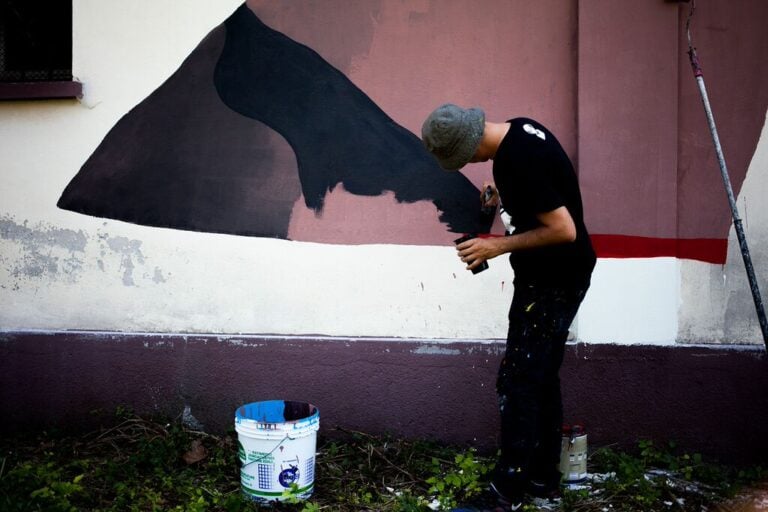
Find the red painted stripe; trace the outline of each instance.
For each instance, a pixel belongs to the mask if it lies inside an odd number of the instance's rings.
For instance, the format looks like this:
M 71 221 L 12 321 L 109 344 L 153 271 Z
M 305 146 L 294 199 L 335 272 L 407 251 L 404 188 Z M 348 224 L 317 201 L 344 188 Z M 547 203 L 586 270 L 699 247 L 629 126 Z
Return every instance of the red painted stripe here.
M 664 257 L 703 261 L 707 263 L 725 264 L 725 259 L 728 254 L 728 241 L 717 238 L 654 238 L 643 236 L 615 235 L 589 235 L 598 258 L 659 258 Z M 495 235 L 481 234 L 479 238 L 492 238 L 503 235 Z
M 643 237 L 638 236 L 598 234 L 590 236 L 593 246 L 598 258 L 635 258 L 674 257 L 682 259 L 691 259 L 716 264 L 725 264 L 727 255 L 727 239 L 678 239 Z M 479 234 L 479 238 L 490 238 L 500 236 L 495 234 Z
M 662 257 L 674 257 L 684 259 L 692 259 L 715 264 L 725 264 L 727 254 L 727 239 L 675 239 L 617 235 L 599 235 L 591 235 L 593 246 L 599 258 L 639 258 Z

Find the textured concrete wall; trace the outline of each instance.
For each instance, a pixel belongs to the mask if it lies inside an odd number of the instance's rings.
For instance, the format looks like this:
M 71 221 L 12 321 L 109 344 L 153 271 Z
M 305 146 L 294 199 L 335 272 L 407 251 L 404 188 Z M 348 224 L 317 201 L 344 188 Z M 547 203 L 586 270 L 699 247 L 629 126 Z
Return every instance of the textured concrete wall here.
M 292 226 L 325 242 L 339 242 L 339 233 L 381 237 L 378 244 L 338 245 L 160 229 L 78 214 L 56 208 L 57 197 L 117 121 L 167 80 L 212 29 L 233 13 L 242 2 L 187 1 L 183 8 L 167 2 L 114 3 L 82 0 L 74 1 L 74 75 L 86 85 L 82 101 L 0 102 L 0 330 L 95 330 L 127 332 L 379 336 L 449 339 L 500 339 L 506 334 L 506 312 L 512 293 L 512 273 L 503 257 L 491 262 L 491 269 L 476 277 L 463 270 L 443 229 L 439 243 L 397 245 L 396 227 L 435 212 L 430 204 L 401 204 L 395 217 L 375 215 L 395 203 L 391 195 L 329 203 L 324 218 L 298 216 Z M 686 128 L 676 143 L 688 163 L 678 166 L 677 186 L 688 187 L 693 173 L 718 174 L 692 111 L 701 116 L 682 69 L 674 80 L 672 62 L 685 63 L 684 48 L 672 41 L 687 6 L 666 2 L 620 6 L 598 0 L 586 2 L 498 2 L 497 9 L 467 9 L 471 2 L 365 2 L 339 15 L 337 25 L 351 30 L 325 31 L 335 13 L 321 2 L 307 2 L 303 9 L 277 2 L 247 2 L 264 19 L 300 42 L 314 47 L 406 128 L 414 132 L 431 104 L 446 100 L 485 105 L 491 119 L 523 114 L 539 118 L 555 129 L 579 164 L 592 231 L 598 235 L 649 235 L 638 243 L 663 240 L 673 249 L 663 257 L 603 258 L 598 262 L 593 285 L 573 331 L 584 342 L 635 344 L 714 343 L 760 343 L 750 299 L 732 237 L 726 266 L 677 260 L 676 243 L 673 217 L 686 208 L 679 234 L 710 237 L 711 210 L 722 210 L 720 184 L 707 188 L 704 204 L 678 187 L 678 208 L 670 207 L 674 170 L 670 131 L 674 133 L 675 83 L 680 83 Z M 765 70 L 748 74 L 742 60 L 761 52 L 765 41 L 753 25 L 766 4 L 744 0 L 734 4 L 733 13 L 721 16 L 724 3 L 701 1 L 695 24 L 701 36 L 700 52 L 712 64 L 713 97 L 723 128 L 727 156 L 734 154 L 735 177 L 747 175 L 740 199 L 763 291 L 766 277 L 765 136 L 754 151 L 753 131 L 766 120 L 760 84 Z M 476 183 L 489 175 L 487 165 L 467 172 Z M 313 221 L 342 227 L 319 235 Z M 741 53 L 735 61 L 722 48 L 733 42 Z M 625 37 L 622 22 L 643 33 Z M 737 74 L 717 66 L 739 64 Z M 739 91 L 735 99 L 721 94 L 727 90 Z M 748 174 L 739 162 L 752 160 Z M 445 68 L 446 60 L 466 72 Z M 702 161 L 688 152 L 701 149 Z M 299 14 L 315 23 L 301 24 Z M 652 35 L 652 47 L 641 42 Z
M 504 345 L 498 342 L 438 343 L 429 340 L 174 336 L 79 333 L 55 334 L 0 334 L 0 433 L 47 426 L 91 428 L 112 416 L 117 406 L 129 407 L 140 413 L 160 413 L 179 418 L 185 409 L 209 431 L 221 431 L 232 426 L 235 408 L 251 401 L 278 399 L 309 401 L 320 408 L 321 434 L 331 434 L 334 427 L 454 442 L 492 451 L 497 447 L 498 418 L 494 385 Z M 760 348 L 657 347 L 577 344 L 568 346 L 562 371 L 565 422 L 585 424 L 591 447 L 615 444 L 633 448 L 640 439 L 677 442 L 681 450 L 735 462 L 763 463 L 768 455 L 768 396 L 759 392 L 768 386 L 768 359 Z
M 726 265 L 715 265 L 683 260 L 679 340 L 696 343 L 706 340 L 716 340 L 728 343 L 761 343 L 762 337 L 757 314 L 735 230 L 732 226 L 729 237 L 728 259 Z M 768 124 L 763 129 L 760 144 L 749 166 L 748 172 L 737 201 L 738 208 L 764 307 L 768 298 L 768 211 L 765 200 L 768 195 Z M 718 185 L 722 190 L 723 201 L 727 201 L 722 181 Z
M 504 257 L 492 262 L 489 270 L 475 277 L 463 269 L 431 202 L 397 203 L 393 195 L 355 196 L 336 186 L 321 217 L 297 200 L 288 230 L 294 241 L 155 228 L 56 209 L 58 196 L 118 121 L 168 80 L 202 40 L 243 2 L 238 0 L 174 2 L 74 0 L 74 74 L 85 86 L 82 101 L 0 102 L 0 414 L 3 430 L 92 425 L 120 405 L 177 416 L 187 407 L 208 429 L 228 428 L 235 407 L 248 401 L 282 397 L 313 401 L 319 406 L 325 431 L 336 425 L 494 447 L 497 432 L 494 387 L 514 278 Z M 758 462 L 766 460 L 766 361 L 735 238 L 731 232 L 724 266 L 727 209 L 680 39 L 687 3 L 546 0 L 483 2 L 497 8 L 484 10 L 471 1 L 356 2 L 281 2 L 248 0 L 247 5 L 280 31 L 316 49 L 407 130 L 417 133 L 422 116 L 443 100 L 485 106 L 491 119 L 530 115 L 554 128 L 579 166 L 588 220 L 601 252 L 590 291 L 571 330 L 581 343 L 569 346 L 563 371 L 567 421 L 587 423 L 592 445 L 676 439 L 682 447 L 732 460 Z M 696 27 L 728 158 L 732 154 L 735 185 L 762 291 L 768 294 L 768 137 L 765 126 L 766 66 L 753 66 L 765 52 L 765 1 L 700 0 Z M 474 184 L 490 176 L 488 164 L 467 172 Z M 200 112 L 191 109 L 175 128 L 179 131 Z M 749 345 L 701 348 L 695 343 Z
M 579 177 L 584 191 L 586 220 L 591 232 L 675 239 L 677 235 L 677 181 L 678 83 L 677 66 L 680 55 L 677 44 L 678 26 L 678 4 L 662 2 L 639 2 L 623 3 L 606 0 L 579 1 L 579 75 L 578 88 Z

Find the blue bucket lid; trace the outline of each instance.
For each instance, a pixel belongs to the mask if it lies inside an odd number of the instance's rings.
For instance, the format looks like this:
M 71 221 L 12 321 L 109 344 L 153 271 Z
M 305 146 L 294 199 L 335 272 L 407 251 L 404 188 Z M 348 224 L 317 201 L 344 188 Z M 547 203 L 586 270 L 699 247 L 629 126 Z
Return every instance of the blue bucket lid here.
M 236 411 L 236 422 L 240 423 L 248 420 L 259 423 L 269 423 L 273 424 L 309 422 L 310 423 L 318 421 L 319 417 L 319 412 L 318 408 L 311 404 L 305 402 L 277 400 L 271 400 L 251 403 L 240 406 Z

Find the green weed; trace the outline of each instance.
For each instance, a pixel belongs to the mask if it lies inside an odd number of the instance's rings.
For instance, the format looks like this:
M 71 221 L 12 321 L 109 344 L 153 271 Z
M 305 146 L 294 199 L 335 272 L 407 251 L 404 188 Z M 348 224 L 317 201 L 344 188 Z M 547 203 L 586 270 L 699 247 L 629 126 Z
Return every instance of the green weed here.
M 427 493 L 435 496 L 436 501 L 442 510 L 454 508 L 461 502 L 470 500 L 481 493 L 485 487 L 490 473 L 493 468 L 493 464 L 478 457 L 474 449 L 464 453 L 456 454 L 452 464 L 446 464 L 436 458 L 432 458 L 432 475 L 425 480 L 430 486 Z
M 315 490 L 309 501 L 296 500 L 295 489 L 286 489 L 286 502 L 263 508 L 244 498 L 240 490 L 236 435 L 232 431 L 221 437 L 187 430 L 176 420 L 140 418 L 125 409 L 119 409 L 112 427 L 77 436 L 42 431 L 36 438 L 5 438 L 0 441 L 0 511 L 96 511 L 247 512 L 260 510 L 302 512 L 421 512 L 438 509 L 447 510 L 484 492 L 493 467 L 493 457 L 484 456 L 471 449 L 447 446 L 423 440 L 408 440 L 337 429 L 318 443 Z M 742 484 L 768 477 L 762 468 L 737 470 L 705 462 L 700 454 L 680 453 L 673 443 L 658 446 L 650 441 L 641 441 L 631 453 L 604 447 L 590 455 L 590 472 L 602 475 L 587 488 L 564 491 L 559 506 L 563 512 L 622 511 L 696 511 L 733 495 Z M 525 512 L 540 510 L 535 504 L 526 504 Z
M 701 454 L 679 453 L 675 442 L 670 442 L 658 448 L 651 440 L 640 440 L 635 451 L 627 452 L 614 450 L 610 448 L 601 448 L 592 453 L 589 460 L 590 473 L 599 475 L 599 481 L 591 483 L 591 489 L 564 490 L 561 506 L 563 512 L 577 511 L 581 512 L 610 510 L 616 512 L 669 510 L 674 511 L 705 510 L 709 504 L 716 503 L 733 496 L 741 486 L 766 476 L 759 467 L 747 472 L 705 461 Z

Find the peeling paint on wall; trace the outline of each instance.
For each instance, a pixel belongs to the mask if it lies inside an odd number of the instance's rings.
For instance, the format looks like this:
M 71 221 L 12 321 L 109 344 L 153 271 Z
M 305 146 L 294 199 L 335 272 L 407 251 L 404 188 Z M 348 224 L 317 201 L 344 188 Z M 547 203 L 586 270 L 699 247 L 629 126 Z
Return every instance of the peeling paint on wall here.
M 0 239 L 10 245 L 17 245 L 20 250 L 20 258 L 9 257 L 9 251 L 0 251 L 0 266 L 12 279 L 12 289 L 18 289 L 20 282 L 28 279 L 39 278 L 66 279 L 73 282 L 82 270 L 84 263 L 84 253 L 88 239 L 81 229 L 77 231 L 58 228 L 46 223 L 38 223 L 30 228 L 28 221 L 18 223 L 12 216 L 4 215 L 0 218 Z M 7 287 L 0 282 L 0 287 Z
M 83 231 L 61 228 L 45 222 L 31 223 L 27 220 L 21 221 L 10 215 L 0 215 L 0 288 L 16 291 L 30 283 L 41 284 L 45 282 L 58 281 L 74 284 L 80 281 L 84 273 L 91 271 L 88 267 L 94 259 L 97 269 L 106 274 L 116 274 L 125 286 L 136 286 L 139 279 L 159 285 L 167 282 L 172 274 L 159 267 L 145 268 L 147 260 L 141 249 L 142 241 L 120 236 L 113 236 L 100 230 L 94 238 Z M 94 258 L 90 251 L 98 250 L 98 257 Z
M 159 267 L 155 267 L 154 272 L 152 279 L 156 284 L 158 284 L 166 282 L 166 278 L 163 275 L 162 271 Z
M 426 345 L 416 348 L 411 352 L 415 354 L 436 355 L 460 355 L 461 351 L 457 349 L 451 349 L 438 346 L 434 345 Z
M 727 261 L 724 265 L 705 265 L 685 261 L 682 270 L 683 289 L 679 341 L 687 343 L 698 343 L 749 344 L 762 345 L 762 338 L 757 315 L 735 230 L 732 224 L 729 237 Z M 763 302 L 765 303 L 768 292 L 768 232 L 765 228 L 768 224 L 768 210 L 764 206 L 764 199 L 768 193 L 768 174 L 764 171 L 768 160 L 768 122 L 763 127 L 761 140 L 741 189 L 737 202 Z
M 298 227 L 296 212 L 307 212 L 298 180 L 274 181 L 279 193 L 291 188 L 289 238 L 303 242 L 156 229 L 73 214 L 54 208 L 56 196 L 122 116 L 157 92 L 179 70 L 206 94 L 173 99 L 173 104 L 190 107 L 164 111 L 168 126 L 179 126 L 177 113 L 190 119 L 181 130 L 161 134 L 180 144 L 152 144 L 161 159 L 188 164 L 202 180 L 224 174 L 218 163 L 247 162 L 246 168 L 226 167 L 234 178 L 248 178 L 242 187 L 231 187 L 231 202 L 213 187 L 199 187 L 180 198 L 193 203 L 200 197 L 212 202 L 216 212 L 239 207 L 244 224 L 252 220 L 251 208 L 272 206 L 276 189 L 259 188 L 251 171 L 267 163 L 279 174 L 297 176 L 295 155 L 283 136 L 227 108 L 207 81 L 226 41 L 223 29 L 206 38 L 211 26 L 226 19 L 244 1 L 188 2 L 183 9 L 160 2 L 111 3 L 85 0 L 88 8 L 77 11 L 76 73 L 87 74 L 91 83 L 81 104 L 9 102 L 0 105 L 0 154 L 4 165 L 0 190 L 0 329 L 46 329 L 292 335 L 424 338 L 427 342 L 413 358 L 426 359 L 433 346 L 452 351 L 468 340 L 504 338 L 514 276 L 502 257 L 480 278 L 465 272 L 452 247 L 418 234 L 437 208 L 426 200 L 399 206 L 393 192 L 375 196 L 356 195 L 338 184 L 317 223 L 333 229 L 313 230 L 310 220 Z M 594 184 L 596 233 L 660 236 L 679 255 L 679 247 L 702 236 L 725 236 L 714 221 L 725 201 L 705 124 L 683 115 L 676 149 L 666 143 L 667 155 L 688 148 L 681 158 L 649 161 L 648 172 L 637 174 L 620 167 L 638 147 L 603 125 L 595 132 L 581 130 L 587 111 L 571 108 L 581 101 L 573 86 L 590 69 L 615 80 L 592 55 L 593 69 L 573 60 L 580 47 L 609 39 L 626 43 L 621 27 L 550 45 L 552 34 L 577 33 L 584 23 L 605 24 L 605 18 L 588 2 L 495 2 L 510 17 L 464 8 L 472 2 L 456 1 L 437 9 L 436 2 L 360 2 L 340 15 L 323 2 L 247 2 L 268 25 L 325 57 L 401 126 L 416 134 L 426 113 L 440 100 L 485 105 L 488 116 L 533 115 L 569 135 L 568 152 L 580 155 L 584 191 Z M 577 338 L 590 343 L 654 344 L 695 343 L 761 343 L 740 255 L 732 237 L 725 266 L 666 258 L 601 259 L 579 318 Z M 764 297 L 768 296 L 768 172 L 768 133 L 765 129 L 739 197 L 750 247 Z M 500 48 L 517 48 L 498 62 L 498 52 L 479 56 L 470 49 L 434 43 L 435 25 L 456 41 L 480 25 L 502 39 Z M 745 139 L 744 120 L 765 115 L 763 105 L 746 93 L 725 102 L 743 106 L 725 111 L 721 133 Z M 663 42 L 674 48 L 677 23 L 674 4 L 641 6 L 636 9 L 653 17 L 626 27 L 665 32 Z M 732 52 L 733 30 L 706 35 L 714 61 L 739 53 L 738 62 L 748 62 L 760 48 L 738 40 L 742 52 Z M 663 81 L 679 111 L 701 116 L 700 99 L 692 81 L 671 88 L 668 79 L 683 73 L 673 68 Z M 750 40 L 766 41 L 753 1 L 715 7 L 729 21 L 749 17 Z M 617 176 L 630 180 L 638 210 L 649 215 L 634 215 L 617 194 L 609 203 L 623 212 L 613 216 L 598 191 L 619 185 Z M 458 74 L 452 88 L 441 78 L 445 60 L 455 57 L 461 69 L 493 69 L 493 73 Z M 644 115 L 632 125 L 653 141 L 658 119 Z M 587 148 L 596 159 L 617 163 L 618 175 L 606 167 L 586 166 Z M 618 106 L 630 109 L 644 103 L 623 104 L 620 75 L 610 88 Z M 677 209 L 678 221 L 667 215 L 676 196 L 680 205 L 705 205 L 704 209 Z M 741 167 L 735 154 L 752 152 L 733 148 L 727 152 L 729 167 Z M 741 81 L 743 69 L 712 89 L 728 92 L 730 80 Z M 185 61 L 203 39 L 210 53 Z M 399 222 L 416 245 L 400 245 Z M 619 140 L 618 146 L 600 144 L 602 131 Z M 765 91 L 766 71 L 748 89 Z M 30 141 L 46 141 L 45 152 L 29 151 Z M 472 171 L 473 182 L 482 182 L 490 167 Z M 643 54 L 650 70 L 656 60 L 645 49 L 628 45 Z M 454 98 L 436 98 L 439 87 L 452 89 Z M 327 31 L 328 23 L 306 21 L 334 20 L 343 30 Z M 545 49 L 546 59 L 529 59 L 535 49 Z M 154 166 L 157 178 L 167 180 L 166 167 Z M 109 159 L 103 165 L 116 172 L 121 161 Z M 247 190 L 265 201 L 241 200 Z M 408 53 L 416 41 L 429 51 Z M 605 103 L 587 104 L 596 116 Z M 434 218 L 432 233 L 446 234 Z M 337 246 L 346 238 L 355 237 L 355 245 Z M 654 24 L 656 10 L 664 25 Z M 668 184 L 660 197 L 658 184 Z
M 129 239 L 121 236 L 110 238 L 106 235 L 100 235 L 109 249 L 121 256 L 120 269 L 122 272 L 122 278 L 124 286 L 136 286 L 133 277 L 133 272 L 135 268 L 134 258 L 138 264 L 144 265 L 145 260 L 140 248 L 141 246 L 141 241 Z

